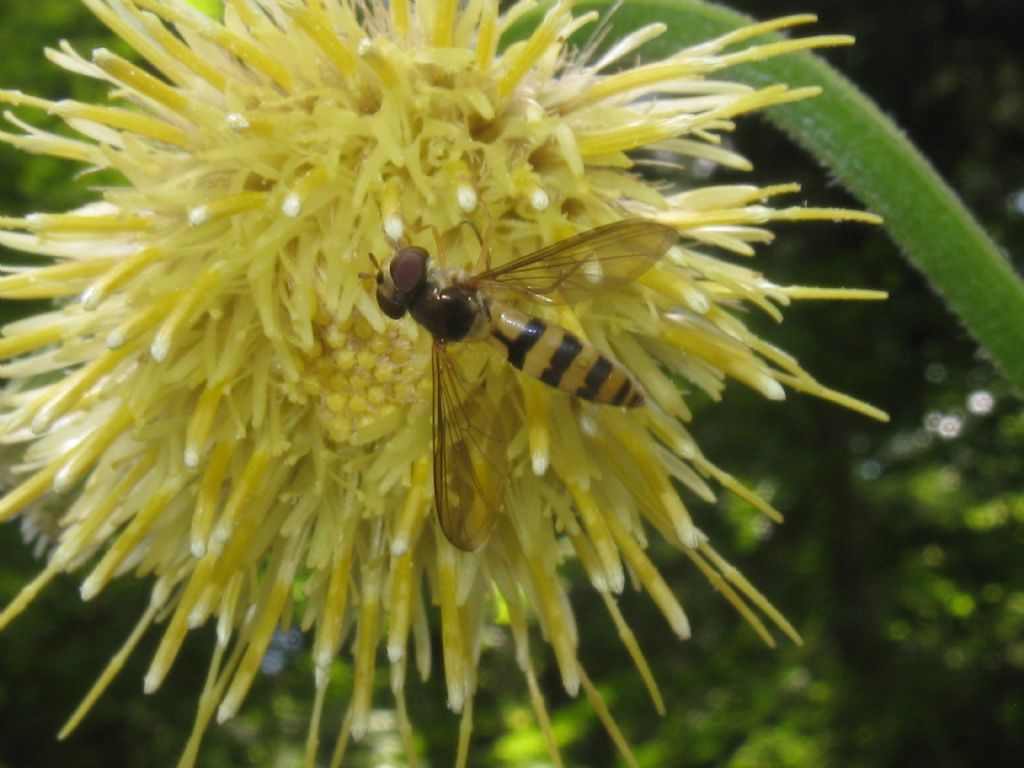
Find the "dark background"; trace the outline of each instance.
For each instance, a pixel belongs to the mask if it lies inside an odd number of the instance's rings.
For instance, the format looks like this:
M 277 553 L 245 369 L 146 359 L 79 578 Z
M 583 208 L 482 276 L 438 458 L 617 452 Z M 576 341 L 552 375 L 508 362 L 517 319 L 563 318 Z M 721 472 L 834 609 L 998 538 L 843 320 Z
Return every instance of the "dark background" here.
M 767 527 L 747 506 L 725 493 L 717 506 L 690 505 L 713 541 L 797 625 L 806 645 L 769 650 L 681 556 L 655 545 L 654 555 L 691 617 L 695 637 L 680 644 L 645 596 L 630 593 L 620 602 L 659 681 L 670 712 L 657 718 L 599 600 L 580 580 L 573 596 L 582 630 L 582 657 L 644 766 L 1024 766 L 1024 416 L 1016 399 L 944 306 L 881 230 L 857 225 L 779 225 L 777 242 L 759 255 L 759 266 L 775 281 L 888 289 L 889 302 L 864 304 L 807 303 L 790 308 L 782 326 L 751 316 L 765 336 L 797 356 L 823 382 L 885 408 L 893 420 L 883 425 L 801 395 L 772 404 L 732 384 L 722 405 L 698 404 L 693 428 L 707 456 L 769 497 L 788 519 L 782 527 Z M 731 5 L 763 18 L 806 10 L 820 14 L 820 31 L 854 33 L 859 45 L 826 54 L 906 130 L 1012 259 L 1024 254 L 1024 64 L 1018 30 L 1024 21 L 1021 0 L 911 0 L 884 2 L 746 0 Z M 140 682 L 154 642 L 144 645 L 75 735 L 59 745 L 53 735 L 130 630 L 146 600 L 144 585 L 119 584 L 90 605 L 80 604 L 74 579 L 53 584 L 0 638 L 0 767 L 173 765 L 187 736 L 212 637 L 192 637 L 160 693 L 144 697 Z M 199 764 L 210 766 L 297 765 L 312 695 L 309 659 L 293 636 L 275 651 L 282 671 L 262 677 L 239 718 L 208 733 Z M 43 62 L 41 47 L 68 36 L 82 52 L 109 43 L 100 25 L 71 0 L 5 3 L 0 15 L 0 85 L 53 97 L 96 95 L 97 90 Z M 471 765 L 519 766 L 547 764 L 514 660 L 502 646 L 485 654 Z M 89 197 L 71 164 L 23 156 L 0 146 L 0 210 L 5 215 L 63 208 Z M 855 205 L 816 165 L 760 118 L 743 122 L 735 143 L 758 167 L 751 180 L 764 184 L 798 180 L 808 203 Z M 569 767 L 621 764 L 587 703 L 566 699 L 547 655 L 537 653 L 554 722 Z M 446 709 L 439 674 L 428 684 L 411 683 L 412 713 L 426 762 L 452 764 L 458 722 Z M 0 529 L 0 602 L 6 603 L 39 568 L 13 524 Z M 382 685 L 379 715 L 364 745 L 351 752 L 351 765 L 404 765 Z M 971 414 L 967 398 L 984 390 L 996 399 L 991 414 Z M 337 724 L 345 690 L 343 682 L 329 698 L 324 723 Z M 944 416 L 962 425 L 957 437 L 942 438 L 933 427 Z

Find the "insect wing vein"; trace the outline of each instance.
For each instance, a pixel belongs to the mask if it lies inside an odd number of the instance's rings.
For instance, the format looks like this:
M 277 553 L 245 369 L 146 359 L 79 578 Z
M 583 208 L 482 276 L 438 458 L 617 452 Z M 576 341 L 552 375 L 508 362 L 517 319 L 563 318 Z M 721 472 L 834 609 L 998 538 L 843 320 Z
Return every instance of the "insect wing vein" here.
M 606 290 L 618 288 L 640 276 L 664 255 L 679 237 L 676 230 L 666 225 L 643 219 L 629 219 L 589 230 L 529 254 L 497 268 L 480 273 L 473 282 L 518 290 L 542 301 L 550 302 L 558 299 L 572 303 Z
M 466 551 L 475 551 L 486 541 L 495 520 L 507 471 L 506 463 L 501 460 L 505 447 L 498 430 L 498 415 L 480 385 L 469 388 L 444 343 L 435 343 L 433 357 L 433 420 L 435 500 L 439 522 L 445 535 L 454 546 Z

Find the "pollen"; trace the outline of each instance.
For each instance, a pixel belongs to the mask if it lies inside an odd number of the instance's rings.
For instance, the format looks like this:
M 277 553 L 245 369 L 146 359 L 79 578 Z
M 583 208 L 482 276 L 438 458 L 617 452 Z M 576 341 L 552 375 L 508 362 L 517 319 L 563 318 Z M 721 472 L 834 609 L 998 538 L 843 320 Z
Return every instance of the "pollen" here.
M 339 322 L 329 320 L 316 326 L 317 343 L 309 355 L 303 358 L 303 373 L 300 382 L 293 388 L 292 397 L 312 402 L 331 440 L 338 443 L 350 442 L 360 431 L 370 428 L 380 420 L 388 421 L 411 404 L 430 402 L 430 385 L 419 373 L 423 366 L 415 359 L 420 355 L 413 340 L 395 324 L 378 333 L 362 315 Z

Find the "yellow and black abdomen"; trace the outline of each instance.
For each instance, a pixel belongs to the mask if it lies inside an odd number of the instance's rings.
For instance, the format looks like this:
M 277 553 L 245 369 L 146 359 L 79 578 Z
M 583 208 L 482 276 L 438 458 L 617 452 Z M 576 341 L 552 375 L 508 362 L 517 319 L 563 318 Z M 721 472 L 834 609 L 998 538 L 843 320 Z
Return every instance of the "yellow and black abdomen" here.
M 579 397 L 598 403 L 629 407 L 641 406 L 644 401 L 643 391 L 633 377 L 622 365 L 587 342 L 558 325 L 494 302 L 490 308 L 490 331 L 487 342 L 515 367 L 547 384 Z

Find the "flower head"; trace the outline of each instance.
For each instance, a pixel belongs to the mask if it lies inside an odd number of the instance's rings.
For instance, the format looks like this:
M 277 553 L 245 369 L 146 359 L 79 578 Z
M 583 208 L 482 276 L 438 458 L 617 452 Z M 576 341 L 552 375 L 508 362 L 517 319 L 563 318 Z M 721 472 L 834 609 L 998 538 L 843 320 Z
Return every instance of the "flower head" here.
M 113 106 L 47 100 L 2 90 L 0 102 L 59 115 L 80 138 L 48 134 L 12 116 L 21 133 L 0 133 L 9 145 L 119 172 L 125 181 L 78 211 L 0 219 L 0 245 L 52 259 L 52 264 L 6 267 L 0 293 L 6 299 L 55 298 L 54 308 L 7 326 L 0 342 L 4 440 L 18 456 L 0 520 L 20 515 L 49 540 L 48 566 L 0 618 L 6 624 L 55 574 L 82 570 L 85 600 L 126 572 L 152 580 L 152 600 L 129 647 L 155 622 L 163 635 L 146 677 L 147 691 L 161 685 L 188 631 L 214 621 L 218 640 L 189 755 L 210 718 L 229 719 L 242 704 L 276 628 L 296 623 L 311 634 L 321 703 L 330 666 L 347 647 L 354 656 L 354 685 L 341 741 L 366 731 L 378 645 L 384 638 L 403 732 L 408 734 L 403 694 L 407 660 L 430 669 L 429 623 L 438 621 L 449 707 L 469 718 L 484 630 L 496 601 L 502 604 L 539 721 L 555 750 L 527 647 L 534 621 L 556 658 L 566 690 L 586 692 L 612 731 L 615 727 L 576 656 L 577 626 L 558 569 L 568 555 L 577 558 L 604 601 L 658 703 L 657 688 L 614 602 L 632 572 L 680 638 L 691 631 L 682 607 L 644 552 L 650 535 L 662 536 L 689 557 L 767 639 L 753 606 L 794 638 L 797 634 L 707 542 L 675 484 L 697 499 L 713 500 L 716 484 L 741 495 L 774 520 L 778 513 L 703 456 L 687 431 L 686 389 L 701 389 L 717 401 L 730 378 L 778 400 L 789 387 L 879 414 L 818 384 L 787 355 L 752 334 L 734 308 L 752 304 L 775 318 L 793 297 L 868 298 L 871 294 L 783 287 L 710 251 L 749 257 L 773 220 L 872 218 L 844 210 L 771 207 L 768 202 L 796 186 L 698 186 L 688 171 L 697 162 L 748 169 L 750 165 L 719 140 L 739 114 L 813 95 L 815 89 L 750 88 L 714 78 L 729 65 L 850 40 L 833 35 L 753 45 L 751 37 L 812 20 L 796 16 L 750 27 L 650 63 L 623 65 L 665 26 L 649 25 L 613 43 L 573 49 L 567 41 L 598 18 L 557 2 L 527 38 L 501 46 L 506 31 L 533 3 L 520 2 L 501 14 L 496 0 L 464 4 L 449 0 L 227 0 L 222 23 L 177 0 L 83 0 L 139 57 L 133 62 L 102 48 L 84 58 L 65 42 L 47 57 L 73 73 L 110 83 Z M 407 241 L 429 248 L 448 268 L 472 269 L 481 263 L 481 236 L 498 265 L 564 238 L 624 218 L 642 218 L 676 228 L 681 240 L 652 268 L 605 299 L 528 308 L 618 360 L 642 384 L 649 404 L 631 411 L 582 402 L 504 364 L 480 343 L 451 350 L 465 377 L 481 377 L 476 410 L 492 414 L 508 469 L 493 532 L 478 552 L 461 552 L 447 541 L 433 516 L 431 337 L 416 322 L 386 318 L 375 300 L 369 260 Z

